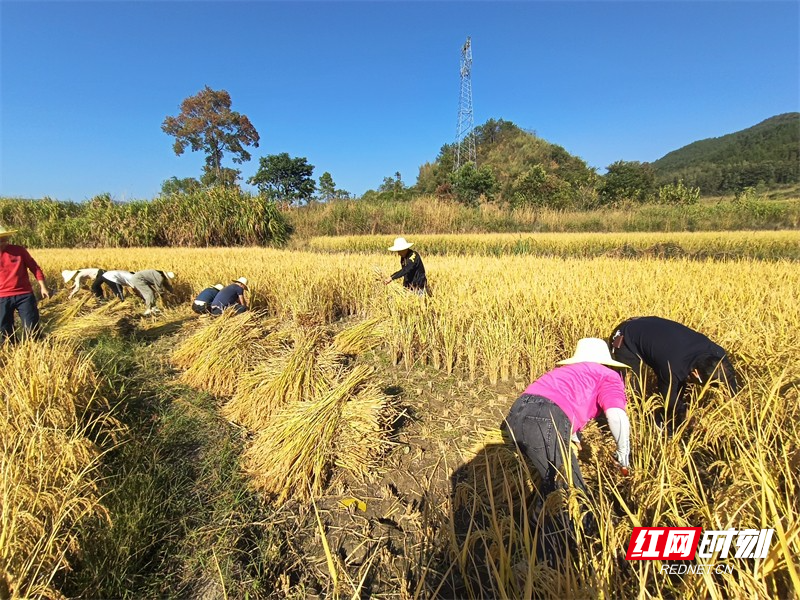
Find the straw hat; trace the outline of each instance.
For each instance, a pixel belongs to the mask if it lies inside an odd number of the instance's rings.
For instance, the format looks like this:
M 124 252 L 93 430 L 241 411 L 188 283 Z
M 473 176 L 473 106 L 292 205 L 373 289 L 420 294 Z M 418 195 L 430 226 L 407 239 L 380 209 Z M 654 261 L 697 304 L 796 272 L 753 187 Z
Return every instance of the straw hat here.
M 387 249 L 395 252 L 405 250 L 410 248 L 414 244 L 407 242 L 404 237 L 399 237 L 394 240 L 394 245 Z
M 222 290 L 224 286 L 222 284 L 218 283 L 216 285 L 215 283 L 212 287 L 219 291 L 221 291 Z
M 18 232 L 18 230 L 9 229 L 4 226 L 0 226 L 0 238 L 7 237 L 8 237 Z
M 582 338 L 577 343 L 575 352 L 572 357 L 557 362 L 556 364 L 563 365 L 585 362 L 592 362 L 615 367 L 630 368 L 625 364 L 617 361 L 612 358 L 607 345 L 604 340 L 597 338 Z
M 62 273 L 61 273 L 65 283 L 67 283 L 76 275 L 78 271 L 76 270 L 63 270 Z
M 235 283 L 238 283 L 242 285 L 245 289 L 249 289 L 248 286 L 248 281 L 246 277 L 241 277 L 232 281 Z
M 171 280 L 175 278 L 175 273 L 170 271 L 165 273 L 166 277 Z

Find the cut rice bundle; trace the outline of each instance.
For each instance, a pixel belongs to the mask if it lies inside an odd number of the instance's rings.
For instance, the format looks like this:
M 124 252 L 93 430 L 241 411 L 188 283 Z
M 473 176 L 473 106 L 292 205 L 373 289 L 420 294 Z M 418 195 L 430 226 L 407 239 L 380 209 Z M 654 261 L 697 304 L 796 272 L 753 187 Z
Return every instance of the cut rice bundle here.
M 267 428 L 260 433 L 254 443 L 245 452 L 245 469 L 251 475 L 254 487 L 273 497 L 280 504 L 290 497 L 302 500 L 321 494 L 335 459 L 335 441 L 341 425 L 342 412 L 349 398 L 366 384 L 373 372 L 372 368 L 358 364 L 340 383 L 315 400 L 290 404 L 277 413 Z
M 205 390 L 217 396 L 231 396 L 235 391 L 239 378 L 255 364 L 264 360 L 269 356 L 270 344 L 265 341 L 270 326 L 274 326 L 274 321 L 264 321 L 262 313 L 252 311 L 238 315 L 226 313 L 210 322 L 208 326 L 201 329 L 186 339 L 175 351 L 172 356 L 173 365 L 186 370 L 180 376 L 181 381 L 193 387 Z
M 290 403 L 313 399 L 336 378 L 337 360 L 320 349 L 329 340 L 323 328 L 314 327 L 309 329 L 302 328 L 291 331 L 283 330 L 272 334 L 267 339 L 273 348 L 271 356 L 243 375 L 232 400 L 223 407 L 223 416 L 255 431 L 267 427 L 272 416 L 280 409 Z M 290 336 L 294 338 L 294 347 L 287 343 Z

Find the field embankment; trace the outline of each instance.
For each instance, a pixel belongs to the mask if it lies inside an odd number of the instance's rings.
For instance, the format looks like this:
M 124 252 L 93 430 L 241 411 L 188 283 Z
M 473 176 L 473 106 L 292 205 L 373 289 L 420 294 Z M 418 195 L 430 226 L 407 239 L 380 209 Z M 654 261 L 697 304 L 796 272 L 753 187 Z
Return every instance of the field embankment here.
M 104 461 L 112 488 L 133 492 L 110 496 L 104 506 L 117 530 L 98 519 L 80 538 L 82 553 L 62 588 L 71 596 L 132 595 L 135 585 L 161 597 L 204 596 L 298 598 L 372 595 L 399 598 L 480 597 L 790 597 L 800 589 L 800 507 L 797 494 L 800 453 L 800 274 L 795 261 L 643 256 L 562 257 L 423 254 L 434 295 L 423 299 L 380 284 L 379 277 L 397 269 L 397 258 L 382 249 L 373 253 L 322 253 L 249 248 L 210 249 L 38 250 L 34 255 L 50 278 L 65 267 L 158 268 L 177 272 L 177 295 L 159 318 L 143 318 L 135 299 L 82 309 L 77 317 L 59 320 L 50 333 L 105 340 L 96 347 L 100 376 L 125 387 L 119 420 L 130 424 L 125 444 Z M 586 501 L 602 525 L 558 570 L 537 561 L 534 550 L 539 517 L 531 512 L 537 481 L 496 429 L 517 394 L 586 336 L 606 337 L 624 317 L 655 314 L 686 323 L 728 348 L 743 389 L 733 400 L 710 388 L 696 393 L 687 425 L 669 439 L 652 422 L 656 396 L 631 397 L 633 473 L 624 478 L 613 468 L 611 435 L 592 424 L 579 459 L 591 494 L 564 498 L 574 512 Z M 734 573 L 676 577 L 660 575 L 651 563 L 623 560 L 632 527 L 639 525 L 777 530 L 766 560 L 718 559 Z M 251 280 L 253 306 L 264 313 L 224 320 L 197 319 L 187 309 L 194 290 L 242 275 Z M 66 316 L 71 304 L 60 298 L 44 308 Z M 115 320 L 102 319 L 104 311 L 122 311 Z

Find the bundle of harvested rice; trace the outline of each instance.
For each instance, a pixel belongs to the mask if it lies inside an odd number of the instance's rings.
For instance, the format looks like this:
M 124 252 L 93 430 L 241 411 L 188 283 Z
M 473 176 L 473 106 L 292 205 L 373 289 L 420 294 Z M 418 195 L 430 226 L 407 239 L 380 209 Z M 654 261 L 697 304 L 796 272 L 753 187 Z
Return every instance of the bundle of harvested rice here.
M 63 342 L 27 340 L 19 344 L 0 346 L 0 395 L 4 400 L 0 414 L 0 541 L 0 597 L 23 598 L 33 597 L 56 598 L 62 597 L 53 584 L 58 572 L 69 568 L 67 554 L 77 550 L 79 525 L 85 518 L 106 516 L 97 486 L 100 451 L 89 438 L 89 432 L 97 433 L 97 419 L 88 413 L 97 408 L 107 408 L 107 403 L 98 397 L 96 379 L 90 358 L 78 354 L 74 346 Z
M 343 409 L 341 423 L 335 442 L 335 464 L 364 479 L 368 478 L 370 474 L 375 472 L 375 461 L 392 446 L 390 436 L 398 417 L 398 410 L 395 402 L 376 385 L 368 384 L 359 390 L 357 394 L 346 402 Z
M 82 308 L 78 311 L 65 311 L 58 320 L 59 326 L 50 334 L 54 339 L 68 341 L 80 341 L 87 338 L 95 338 L 102 334 L 118 335 L 134 329 L 130 319 L 136 314 L 136 308 L 130 303 L 123 303 L 115 299 L 105 304 L 100 304 L 92 297 L 85 297 L 76 303 Z M 69 318 L 65 318 L 70 314 L 74 314 Z
M 379 347 L 384 341 L 384 336 L 386 332 L 386 324 L 387 320 L 385 316 L 380 315 L 375 317 L 367 319 L 356 325 L 345 329 L 335 336 L 334 341 L 334 346 L 340 353 L 351 355 L 356 355 Z
M 254 487 L 275 498 L 279 505 L 291 496 L 301 500 L 307 499 L 310 493 L 316 496 L 321 493 L 334 461 L 335 439 L 341 426 L 342 412 L 347 401 L 366 384 L 373 371 L 369 366 L 357 365 L 341 382 L 313 400 L 291 404 L 277 413 L 266 429 L 262 431 L 245 453 L 245 469 L 251 476 Z
M 172 355 L 172 362 L 175 366 L 186 369 L 180 376 L 181 381 L 193 387 L 205 390 L 219 396 L 229 396 L 234 393 L 239 378 L 255 364 L 266 359 L 269 352 L 269 344 L 265 342 L 269 328 L 275 326 L 275 321 L 264 320 L 264 314 L 256 311 L 251 311 L 238 315 L 227 313 L 209 322 L 207 326 L 200 329 L 178 346 Z
M 321 390 L 326 389 L 338 374 L 338 357 L 323 350 L 329 339 L 325 330 L 319 327 L 277 331 L 266 338 L 273 348 L 271 356 L 243 375 L 237 387 L 234 398 L 223 407 L 222 416 L 255 431 L 265 428 L 277 410 L 290 403 L 308 400 L 318 396 Z M 289 346 L 287 337 L 294 337 L 293 348 Z

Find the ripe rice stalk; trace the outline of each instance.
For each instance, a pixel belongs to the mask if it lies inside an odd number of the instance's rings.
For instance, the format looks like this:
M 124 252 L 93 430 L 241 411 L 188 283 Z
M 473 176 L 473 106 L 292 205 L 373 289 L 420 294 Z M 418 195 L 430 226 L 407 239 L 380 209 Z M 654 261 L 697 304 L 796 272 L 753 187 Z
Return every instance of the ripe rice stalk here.
M 367 319 L 358 324 L 345 329 L 335 336 L 333 345 L 335 349 L 343 354 L 354 355 L 358 355 L 375 349 L 382 346 L 386 332 L 386 318 L 383 314 Z
M 91 360 L 85 356 L 78 354 L 74 344 L 51 340 L 27 340 L 14 346 L 6 345 L 0 346 L 0 362 L 2 369 L 0 380 L 0 395 L 4 400 L 4 410 L 0 411 L 0 430 L 4 429 L 3 424 L 22 430 L 32 426 L 64 428 L 74 425 L 90 408 L 107 409 L 105 401 L 96 394 L 98 383 Z
M 319 389 L 334 377 L 337 366 L 335 358 L 321 351 L 329 338 L 322 327 L 300 328 L 272 333 L 265 338 L 268 358 L 255 366 L 241 377 L 232 400 L 224 405 L 222 412 L 223 416 L 254 431 L 259 431 L 268 426 L 271 418 L 277 411 L 288 404 L 312 399 Z M 294 337 L 293 348 L 288 347 L 288 337 Z
M 219 397 L 231 396 L 235 392 L 240 376 L 259 362 L 267 358 L 270 347 L 264 340 L 270 327 L 274 326 L 275 322 L 263 320 L 264 315 L 256 311 L 249 311 L 239 315 L 228 313 L 214 319 L 206 326 L 190 336 L 176 348 L 172 355 L 173 364 L 184 370 L 179 379 L 188 385 L 205 390 Z
M 127 333 L 133 330 L 134 326 L 130 320 L 137 313 L 131 303 L 122 303 L 115 299 L 105 304 L 97 305 L 93 298 L 84 302 L 84 306 L 89 307 L 96 306 L 96 307 L 63 321 L 51 334 L 54 339 L 59 340 L 80 342 L 86 339 L 95 338 L 103 334 L 118 335 L 122 333 Z
M 336 465 L 363 479 L 367 479 L 378 468 L 377 459 L 384 455 L 392 446 L 390 439 L 393 427 L 398 417 L 398 411 L 395 403 L 374 384 L 368 384 L 363 387 L 345 403 L 342 413 L 341 424 L 336 436 L 335 445 L 335 461 Z
M 337 432 L 341 426 L 341 417 L 343 408 L 348 399 L 367 382 L 374 370 L 364 365 L 358 365 L 334 387 L 320 390 L 314 400 L 288 405 L 276 414 L 274 418 L 244 453 L 245 469 L 250 475 L 255 488 L 273 497 L 277 503 L 281 504 L 291 497 L 303 501 L 308 499 L 310 494 L 319 496 L 326 482 L 335 459 L 334 446 Z
M 77 526 L 86 516 L 108 516 L 100 504 L 97 486 L 100 452 L 88 438 L 88 432 L 103 426 L 104 416 L 94 411 L 107 410 L 107 403 L 97 395 L 97 380 L 90 357 L 79 354 L 72 344 L 50 340 L 27 340 L 19 344 L 0 346 L 0 394 L 5 400 L 0 411 L 0 556 L 0 589 L 5 597 L 30 597 L 61 598 L 61 593 L 51 584 L 58 572 L 68 568 L 67 553 L 78 550 Z

